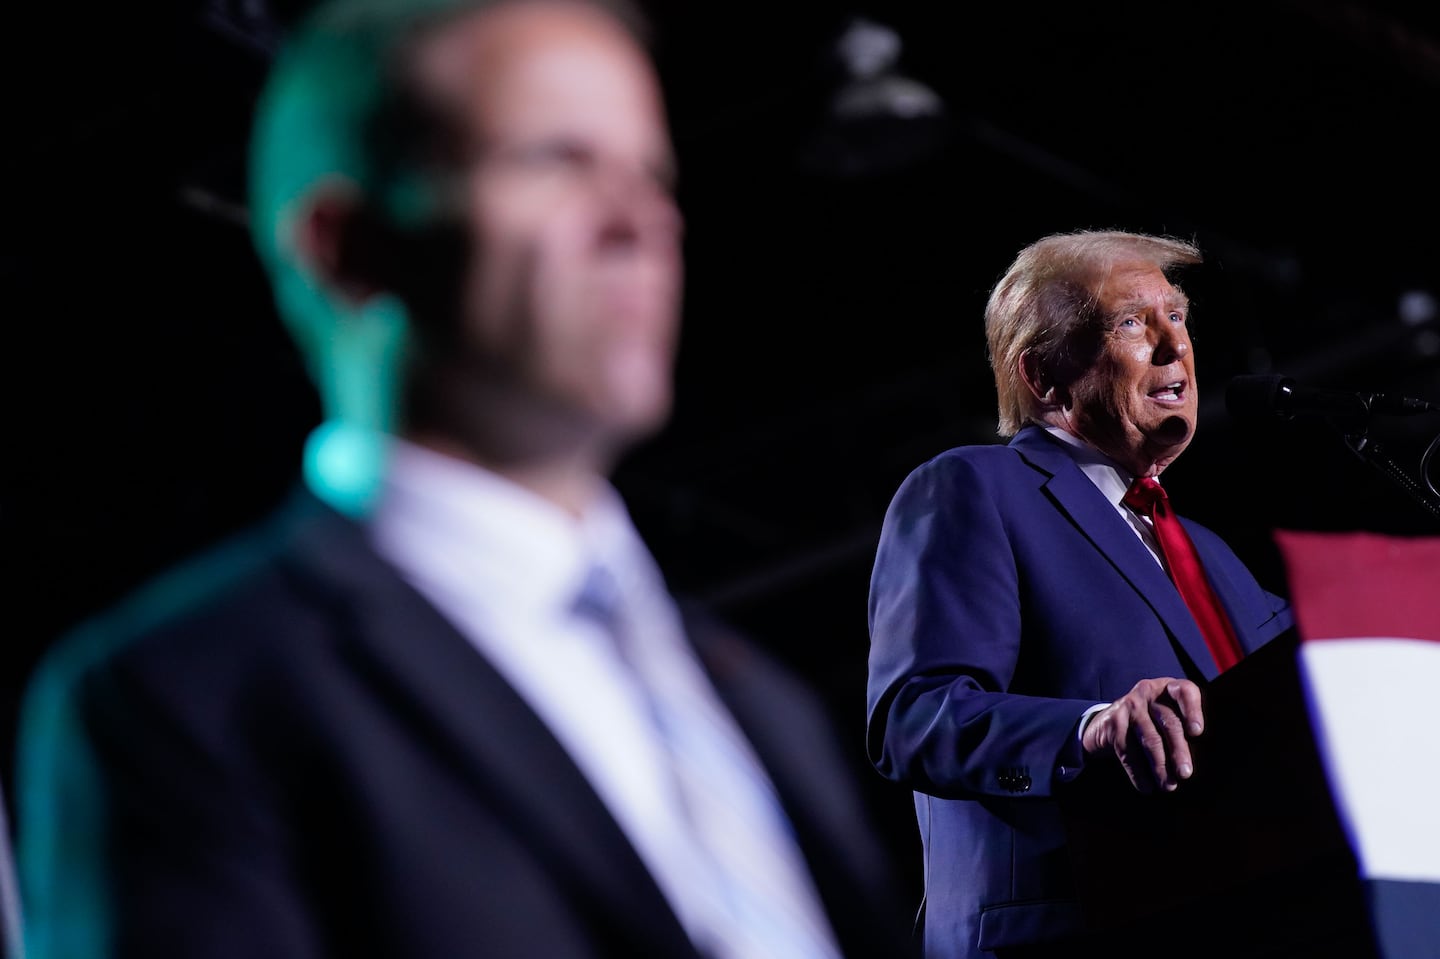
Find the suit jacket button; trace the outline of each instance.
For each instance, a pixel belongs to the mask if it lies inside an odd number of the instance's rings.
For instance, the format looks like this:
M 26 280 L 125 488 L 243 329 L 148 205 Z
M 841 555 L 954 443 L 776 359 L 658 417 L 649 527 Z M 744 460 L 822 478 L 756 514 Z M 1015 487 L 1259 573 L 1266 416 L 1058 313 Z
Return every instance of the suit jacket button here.
M 997 780 L 1000 786 L 1009 792 L 1024 792 L 1029 790 L 1031 786 L 1031 777 L 1021 768 L 1008 767 L 997 772 Z

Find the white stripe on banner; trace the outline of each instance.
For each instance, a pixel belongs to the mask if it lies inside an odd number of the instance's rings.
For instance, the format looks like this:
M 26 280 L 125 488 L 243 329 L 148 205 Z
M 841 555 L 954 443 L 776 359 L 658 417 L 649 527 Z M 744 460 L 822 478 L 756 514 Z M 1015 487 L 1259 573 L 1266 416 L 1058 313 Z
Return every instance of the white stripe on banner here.
M 1337 809 L 1349 835 L 1363 877 L 1375 879 L 1440 881 L 1440 690 L 1440 643 L 1413 638 L 1356 638 L 1303 642 L 1298 655 L 1318 744 Z

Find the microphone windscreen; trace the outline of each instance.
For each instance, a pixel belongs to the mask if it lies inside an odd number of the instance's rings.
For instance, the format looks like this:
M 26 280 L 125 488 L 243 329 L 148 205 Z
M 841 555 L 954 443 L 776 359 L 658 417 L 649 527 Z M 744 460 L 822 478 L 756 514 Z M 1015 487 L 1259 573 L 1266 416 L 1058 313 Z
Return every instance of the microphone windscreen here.
M 1277 404 L 1285 378 L 1281 375 L 1268 374 L 1237 375 L 1229 381 L 1226 392 L 1226 407 L 1232 418 L 1239 418 L 1278 415 L 1279 411 Z

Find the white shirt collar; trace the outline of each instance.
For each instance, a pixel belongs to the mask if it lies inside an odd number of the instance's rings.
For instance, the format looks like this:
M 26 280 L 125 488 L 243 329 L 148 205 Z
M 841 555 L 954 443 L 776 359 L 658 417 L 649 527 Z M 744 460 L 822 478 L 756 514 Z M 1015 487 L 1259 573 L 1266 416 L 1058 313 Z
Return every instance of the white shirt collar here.
M 1074 435 L 1055 427 L 1045 427 L 1047 431 L 1061 441 L 1061 446 L 1138 536 L 1158 563 L 1164 568 L 1164 562 L 1149 518 L 1125 505 L 1123 499 L 1135 477 L 1095 448 Z
M 1113 505 L 1119 506 L 1134 479 L 1133 475 L 1119 466 L 1114 461 L 1080 438 L 1058 427 L 1046 426 L 1046 431 L 1062 442 L 1063 448 L 1085 474 Z
M 412 557 L 455 588 L 507 597 L 507 601 L 538 614 L 574 599 L 592 562 L 603 561 L 619 574 L 649 559 L 616 489 L 603 481 L 595 498 L 579 519 L 526 488 L 494 472 L 396 438 L 371 523 L 372 532 L 385 539 L 388 553 L 396 544 L 448 542 L 453 548 L 443 551 L 445 568 L 437 570 L 433 553 Z

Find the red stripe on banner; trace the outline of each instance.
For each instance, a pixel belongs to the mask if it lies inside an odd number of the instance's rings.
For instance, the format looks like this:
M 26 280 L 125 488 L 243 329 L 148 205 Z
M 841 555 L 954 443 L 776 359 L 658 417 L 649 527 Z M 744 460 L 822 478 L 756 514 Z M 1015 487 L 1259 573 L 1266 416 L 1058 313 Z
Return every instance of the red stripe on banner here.
M 1365 532 L 1324 533 L 1281 530 L 1273 533 L 1285 564 L 1291 599 L 1302 640 L 1373 638 L 1409 638 L 1440 642 L 1440 537 L 1403 537 Z

